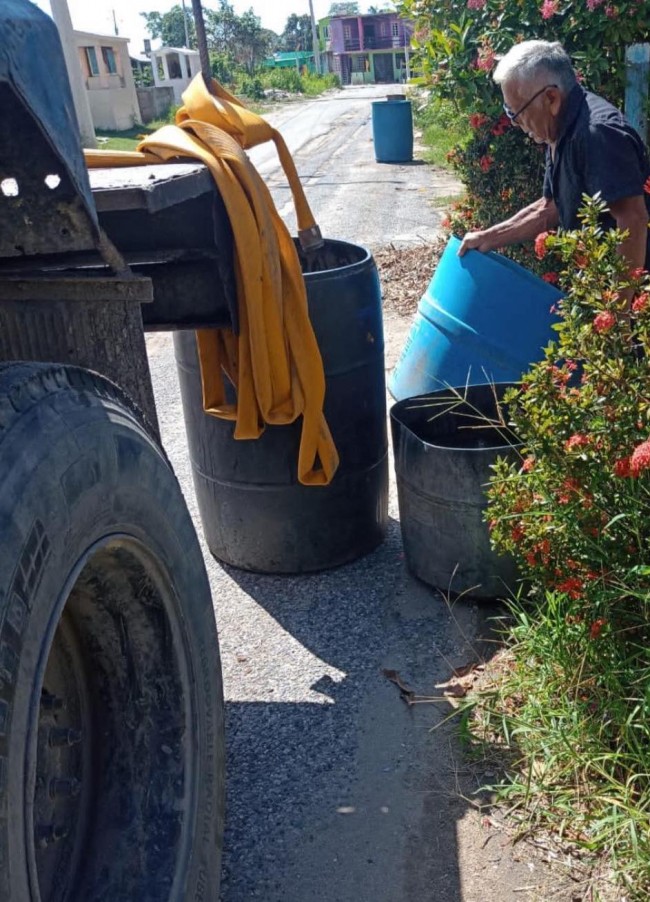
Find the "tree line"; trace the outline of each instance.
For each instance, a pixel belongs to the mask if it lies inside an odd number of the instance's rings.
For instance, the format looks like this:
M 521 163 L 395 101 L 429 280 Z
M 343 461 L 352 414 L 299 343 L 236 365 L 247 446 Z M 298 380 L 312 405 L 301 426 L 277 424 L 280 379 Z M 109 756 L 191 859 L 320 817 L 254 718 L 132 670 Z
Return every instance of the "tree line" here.
M 228 0 L 219 0 L 217 9 L 203 8 L 207 41 L 215 77 L 228 81 L 235 70 L 242 69 L 251 75 L 266 57 L 278 52 L 313 51 L 311 20 L 308 14 L 292 14 L 287 18 L 284 30 L 280 35 L 262 27 L 260 17 L 255 14 L 252 8 L 240 15 L 236 14 L 232 5 Z M 165 13 L 155 12 L 141 13 L 146 23 L 146 28 L 152 39 L 160 39 L 165 46 L 197 49 L 196 32 L 191 6 L 187 1 L 185 12 L 179 3 Z M 328 15 L 359 15 L 360 11 L 359 2 L 332 2 Z M 367 12 L 374 13 L 393 8 L 391 3 L 380 6 L 371 6 Z

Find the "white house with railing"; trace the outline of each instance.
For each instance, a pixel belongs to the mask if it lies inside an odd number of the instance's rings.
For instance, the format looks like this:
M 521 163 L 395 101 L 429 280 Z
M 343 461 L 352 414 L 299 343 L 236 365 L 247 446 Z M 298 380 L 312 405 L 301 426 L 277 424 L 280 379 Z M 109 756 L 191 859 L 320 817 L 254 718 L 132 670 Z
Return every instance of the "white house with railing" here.
M 174 104 L 182 104 L 182 94 L 195 76 L 201 71 L 200 56 L 198 51 L 185 48 L 162 47 L 150 53 L 152 65 L 154 82 L 156 87 L 171 87 L 174 92 Z

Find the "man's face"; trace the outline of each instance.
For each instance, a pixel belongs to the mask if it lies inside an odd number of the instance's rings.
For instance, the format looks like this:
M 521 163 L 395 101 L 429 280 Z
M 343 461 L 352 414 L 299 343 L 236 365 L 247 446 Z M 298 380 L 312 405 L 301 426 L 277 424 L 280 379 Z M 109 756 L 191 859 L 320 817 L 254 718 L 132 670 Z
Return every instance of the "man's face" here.
M 538 80 L 534 82 L 512 81 L 503 85 L 504 106 L 514 125 L 518 126 L 536 143 L 541 144 L 554 143 L 557 135 L 558 116 L 561 108 L 561 94 L 557 86 Z

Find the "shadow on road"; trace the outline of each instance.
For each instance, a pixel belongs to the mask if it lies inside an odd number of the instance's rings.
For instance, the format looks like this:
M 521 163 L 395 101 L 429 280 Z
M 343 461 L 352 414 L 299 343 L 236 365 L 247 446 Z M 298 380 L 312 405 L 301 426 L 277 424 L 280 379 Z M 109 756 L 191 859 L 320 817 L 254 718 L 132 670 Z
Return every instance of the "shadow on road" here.
M 405 569 L 398 522 L 391 519 L 385 543 L 373 553 L 348 566 L 315 575 L 296 577 L 263 576 L 227 568 L 228 575 L 293 637 L 321 661 L 343 674 L 338 682 L 327 674 L 311 685 L 314 703 L 283 700 L 227 703 L 228 804 L 222 899 L 226 902 L 260 898 L 270 902 L 459 902 L 463 899 L 456 826 L 474 806 L 465 799 L 472 780 L 459 769 L 456 741 L 449 723 L 434 730 L 452 711 L 435 683 L 448 680 L 452 668 L 485 653 L 486 617 L 495 610 L 461 602 L 451 613 L 439 593 L 411 578 Z M 409 708 L 400 698 L 398 688 L 385 677 L 383 669 L 393 669 L 419 695 L 437 697 L 437 701 Z

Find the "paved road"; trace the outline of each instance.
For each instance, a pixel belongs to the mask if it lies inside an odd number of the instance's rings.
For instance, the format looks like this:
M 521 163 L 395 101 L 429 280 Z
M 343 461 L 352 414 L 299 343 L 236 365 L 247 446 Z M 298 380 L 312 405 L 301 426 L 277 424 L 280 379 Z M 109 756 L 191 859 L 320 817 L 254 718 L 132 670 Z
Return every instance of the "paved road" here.
M 512 864 L 498 840 L 488 845 L 473 807 L 458 790 L 471 791 L 452 754 L 453 740 L 447 727 L 432 731 L 451 712 L 444 700 L 408 709 L 381 669 L 394 669 L 421 695 L 439 696 L 434 684 L 473 655 L 470 647 L 482 629 L 486 611 L 468 603 L 449 611 L 439 594 L 412 579 L 405 569 L 394 481 L 391 476 L 390 519 L 386 541 L 373 554 L 340 569 L 306 577 L 261 576 L 223 567 L 204 548 L 220 635 L 227 705 L 228 803 L 222 888 L 222 902 L 490 902 L 524 902 L 528 897 L 507 887 L 535 883 L 528 870 L 503 871 Z M 411 242 L 434 235 L 437 219 L 429 200 L 442 183 L 426 165 L 393 166 L 374 163 L 370 130 L 370 101 L 378 89 L 344 91 L 330 99 L 288 108 L 275 116 L 291 147 L 324 233 L 373 246 L 396 240 Z M 151 366 L 164 443 L 180 479 L 200 534 L 170 337 L 148 336 Z M 286 189 L 267 148 L 254 154 L 282 209 L 286 211 Z M 409 325 L 394 315 L 386 318 L 387 362 L 393 362 Z
M 455 183 L 442 173 L 434 173 L 417 156 L 412 164 L 376 164 L 372 139 L 371 101 L 385 99 L 387 87 L 373 85 L 348 88 L 310 103 L 294 105 L 268 118 L 281 132 L 293 156 L 309 201 L 325 236 L 360 243 L 373 249 L 389 241 L 405 245 L 431 240 L 437 232 L 442 213 L 432 205 L 436 195 L 448 195 L 455 190 Z M 272 144 L 252 149 L 250 156 L 271 189 L 276 205 L 292 230 L 296 226 L 289 190 Z

